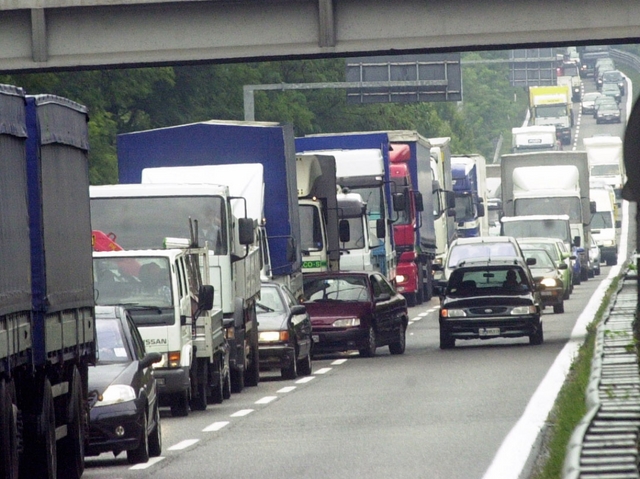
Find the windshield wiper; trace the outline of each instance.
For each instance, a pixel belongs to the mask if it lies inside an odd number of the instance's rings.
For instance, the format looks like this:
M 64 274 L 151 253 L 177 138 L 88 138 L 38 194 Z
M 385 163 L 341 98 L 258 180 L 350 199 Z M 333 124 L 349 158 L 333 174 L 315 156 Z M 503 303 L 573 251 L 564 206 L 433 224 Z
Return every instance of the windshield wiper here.
M 260 303 L 256 303 L 256 306 L 260 307 L 262 309 L 266 312 L 274 312 L 275 310 L 271 308 Z

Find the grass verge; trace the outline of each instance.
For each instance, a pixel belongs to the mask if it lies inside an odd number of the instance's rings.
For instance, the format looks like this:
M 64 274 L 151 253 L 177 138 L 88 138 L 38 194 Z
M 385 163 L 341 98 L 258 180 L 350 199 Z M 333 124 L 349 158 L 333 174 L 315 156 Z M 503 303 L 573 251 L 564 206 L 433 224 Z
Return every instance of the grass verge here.
M 605 294 L 602 302 L 593 320 L 587 327 L 587 337 L 579 349 L 576 357 L 572 363 L 569 373 L 559 393 L 547 422 L 547 428 L 541 448 L 541 452 L 536 462 L 530 479 L 558 479 L 562 477 L 562 472 L 567 446 L 575 428 L 587 412 L 586 408 L 585 395 L 591 372 L 591 363 L 593 356 L 597 326 L 601 323 L 604 314 L 607 310 L 613 294 L 617 289 L 620 279 L 619 275 L 612 282 Z

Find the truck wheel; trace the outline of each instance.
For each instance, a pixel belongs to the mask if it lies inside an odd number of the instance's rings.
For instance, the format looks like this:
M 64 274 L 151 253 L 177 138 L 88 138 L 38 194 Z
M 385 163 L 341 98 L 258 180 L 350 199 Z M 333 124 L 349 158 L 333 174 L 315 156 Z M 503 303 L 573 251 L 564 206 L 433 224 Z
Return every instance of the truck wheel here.
M 36 403 L 31 415 L 33 420 L 25 422 L 24 433 L 25 437 L 24 450 L 22 457 L 21 471 L 25 471 L 24 477 L 52 478 L 56 477 L 57 467 L 57 453 L 55 425 L 55 411 L 51 385 L 47 377 L 42 382 L 38 397 L 28 398 Z
M 416 293 L 407 293 L 404 295 L 406 300 L 407 304 L 408 307 L 412 307 L 416 306 L 417 301 L 416 297 Z
M 223 368 L 220 362 L 219 357 L 216 361 L 216 371 L 213 373 L 214 375 L 211 382 L 215 383 L 211 390 L 210 402 L 214 404 L 219 404 L 223 402 L 224 398 L 223 389 L 224 391 L 224 385 Z
M 250 387 L 257 386 L 259 383 L 260 376 L 259 361 L 259 353 L 257 341 L 257 327 L 254 327 L 255 334 L 252 334 L 253 343 L 255 343 L 251 346 L 250 363 L 245 374 L 245 384 Z
M 17 479 L 19 468 L 18 443 L 18 432 L 16 416 L 14 409 L 12 397 L 9 386 L 4 380 L 0 380 L 0 478 L 5 479 Z
M 229 369 L 227 368 L 225 373 L 224 378 L 223 396 L 225 400 L 230 398 L 232 393 L 231 386 L 231 381 Z
M 138 446 L 134 449 L 127 451 L 127 462 L 130 464 L 134 464 L 145 463 L 149 461 L 149 445 L 147 431 L 148 423 L 146 410 L 142 415 L 142 426 Z
M 192 410 L 204 411 L 207 407 L 207 391 L 209 382 L 208 381 L 208 363 L 204 360 L 199 359 L 196 364 L 195 385 L 195 394 L 192 395 L 190 402 L 190 406 Z
M 245 386 L 245 379 L 244 370 L 232 369 L 230 373 L 231 385 L 231 389 L 233 393 L 241 393 Z
M 162 451 L 162 444 L 161 423 L 159 409 L 159 407 L 156 400 L 156 403 L 154 409 L 154 419 L 155 425 L 148 439 L 149 449 L 149 457 L 157 457 L 161 455 Z
M 84 454 L 85 436 L 84 417 L 85 417 L 82 382 L 80 375 L 76 367 L 73 368 L 67 417 L 68 419 L 67 436 L 60 441 L 58 445 L 58 476 L 62 478 L 78 479 L 82 476 L 84 469 Z
M 184 417 L 188 416 L 189 412 L 189 392 L 186 390 L 179 393 L 176 393 L 172 399 L 171 407 L 171 413 L 173 417 Z
M 417 282 L 416 299 L 416 304 L 421 306 L 425 300 L 424 286 L 423 281 L 424 281 L 422 264 L 418 264 Z

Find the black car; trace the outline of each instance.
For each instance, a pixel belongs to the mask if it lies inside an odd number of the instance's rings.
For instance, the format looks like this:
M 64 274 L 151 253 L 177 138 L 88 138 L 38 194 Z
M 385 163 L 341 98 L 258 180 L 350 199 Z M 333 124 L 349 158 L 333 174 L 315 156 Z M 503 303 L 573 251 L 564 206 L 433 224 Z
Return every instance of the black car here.
M 454 348 L 456 340 L 481 339 L 491 339 L 499 337 L 513 338 L 527 336 L 531 345 L 537 345 L 543 343 L 543 328 L 541 318 L 541 303 L 539 293 L 526 263 L 519 258 L 481 259 L 461 262 L 452 273 L 441 301 L 439 316 L 440 336 L 440 349 Z
M 260 301 L 255 305 L 258 317 L 259 344 L 259 361 L 261 370 L 280 369 L 282 377 L 286 379 L 294 379 L 299 375 L 310 375 L 312 371 L 312 339 L 311 335 L 312 331 L 311 321 L 304 305 L 300 305 L 289 290 L 285 286 L 270 282 L 263 282 L 261 286 L 261 294 Z
M 621 123 L 621 111 L 617 104 L 613 101 L 603 103 L 599 106 L 596 112 L 596 124 L 605 123 Z
M 626 95 L 625 94 L 626 88 L 626 79 L 622 73 L 618 70 L 608 70 L 603 73 L 602 78 L 602 84 L 603 86 L 608 83 L 615 83 L 619 88 L 622 96 Z
M 355 271 L 334 271 L 321 273 L 308 273 L 303 277 L 305 304 L 312 321 L 314 348 L 314 353 L 327 353 L 357 350 L 361 356 L 370 357 L 375 355 L 377 347 L 388 345 L 391 354 L 403 354 L 405 350 L 406 332 L 408 324 L 408 313 L 406 300 L 383 275 L 377 272 Z
M 89 456 L 111 451 L 116 456 L 126 449 L 128 462 L 132 464 L 147 462 L 150 457 L 160 456 L 162 448 L 160 418 L 157 397 L 156 383 L 153 375 L 152 364 L 161 361 L 160 353 L 146 353 L 144 343 L 127 310 L 119 306 L 96 306 L 96 328 L 98 355 L 96 366 L 89 369 L 88 381 L 90 396 L 90 425 L 89 438 L 85 454 Z

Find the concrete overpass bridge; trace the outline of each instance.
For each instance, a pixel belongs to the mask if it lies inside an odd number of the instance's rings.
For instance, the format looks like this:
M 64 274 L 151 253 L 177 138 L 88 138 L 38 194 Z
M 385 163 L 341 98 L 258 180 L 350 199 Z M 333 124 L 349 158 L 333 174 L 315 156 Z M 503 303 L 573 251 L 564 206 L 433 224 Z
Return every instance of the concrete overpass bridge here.
M 0 73 L 97 68 L 276 59 L 360 56 L 368 52 L 379 54 L 516 48 L 528 46 L 604 43 L 636 43 L 640 38 L 640 3 L 636 0 L 589 0 L 579 1 L 557 0 L 471 0 L 0 0 Z

